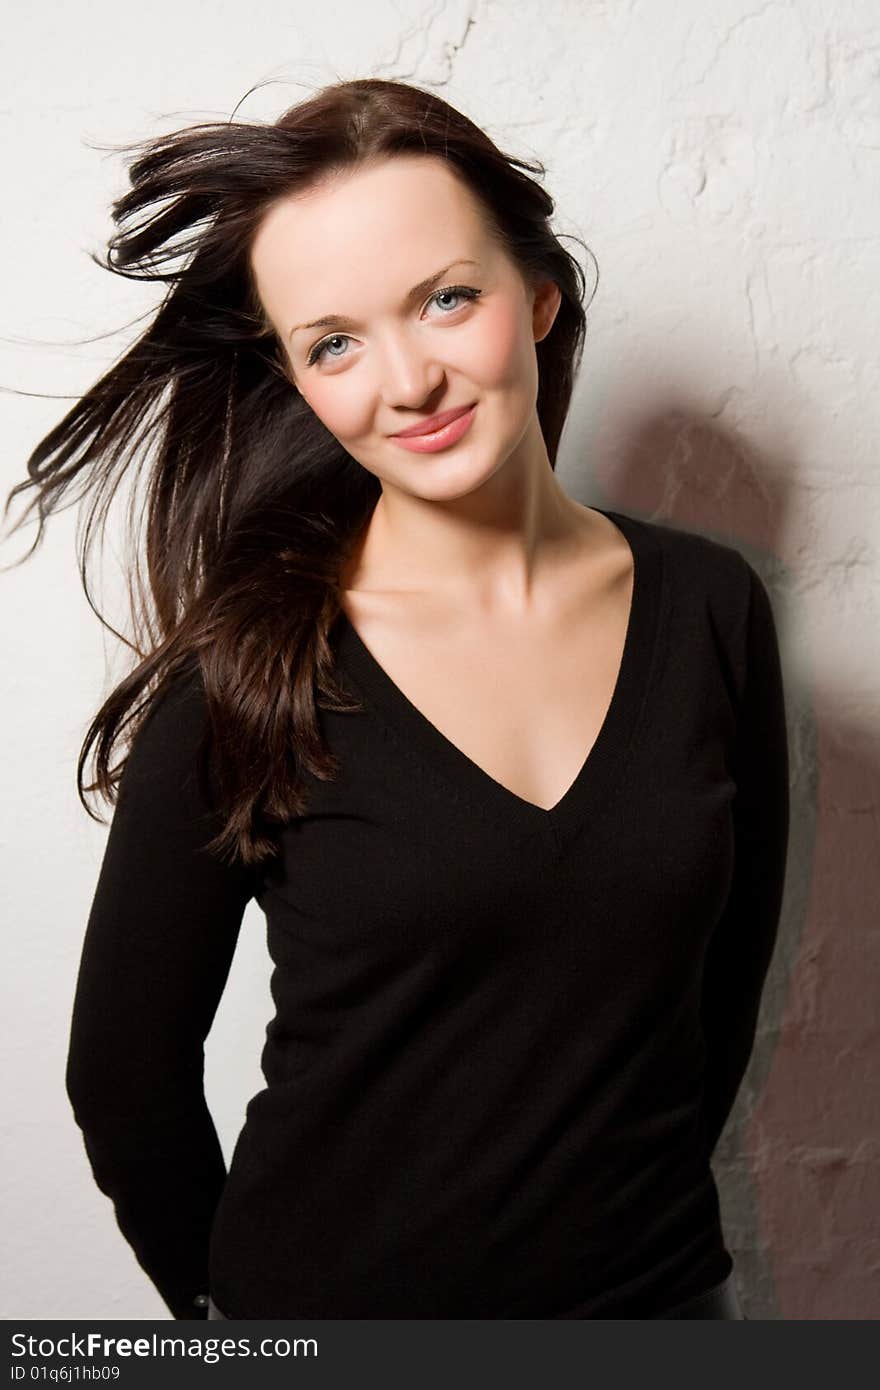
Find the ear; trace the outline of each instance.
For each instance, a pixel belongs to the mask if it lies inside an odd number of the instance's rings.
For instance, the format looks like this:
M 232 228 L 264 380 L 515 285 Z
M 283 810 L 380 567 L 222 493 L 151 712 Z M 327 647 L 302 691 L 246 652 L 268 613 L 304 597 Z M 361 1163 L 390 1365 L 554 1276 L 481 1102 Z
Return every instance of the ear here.
M 535 289 L 533 303 L 533 334 L 535 343 L 541 341 L 551 330 L 561 303 L 561 292 L 557 284 L 551 279 L 540 283 Z

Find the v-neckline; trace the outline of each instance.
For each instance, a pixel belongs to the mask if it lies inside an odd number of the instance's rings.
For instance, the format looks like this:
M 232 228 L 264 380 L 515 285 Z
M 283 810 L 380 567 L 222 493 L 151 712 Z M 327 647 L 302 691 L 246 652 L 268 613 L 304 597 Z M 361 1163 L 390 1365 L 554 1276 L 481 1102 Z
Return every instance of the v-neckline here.
M 651 680 L 663 612 L 663 552 L 650 526 L 619 512 L 593 507 L 617 526 L 633 553 L 633 581 L 627 627 L 615 685 L 601 727 L 571 783 L 551 808 L 542 807 L 504 786 L 445 735 L 405 694 L 366 645 L 343 608 L 339 612 L 338 654 L 358 693 L 381 719 L 404 751 L 415 758 L 426 772 L 440 774 L 458 798 L 464 797 L 476 811 L 498 817 L 527 832 L 545 829 L 558 839 L 594 812 L 605 795 L 622 776 Z

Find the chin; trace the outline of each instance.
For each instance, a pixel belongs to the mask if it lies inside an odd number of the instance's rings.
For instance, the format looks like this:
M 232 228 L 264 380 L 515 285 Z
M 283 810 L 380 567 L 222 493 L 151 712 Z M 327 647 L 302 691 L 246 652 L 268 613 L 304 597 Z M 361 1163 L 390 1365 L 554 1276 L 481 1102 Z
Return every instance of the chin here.
M 406 478 L 398 484 L 402 489 L 427 500 L 453 501 L 477 492 L 490 481 L 501 465 L 502 459 L 492 467 L 480 466 L 473 460 L 449 458 L 444 461 L 443 456 L 439 454 L 434 456 L 425 456 L 428 466 L 416 467 L 407 470 Z

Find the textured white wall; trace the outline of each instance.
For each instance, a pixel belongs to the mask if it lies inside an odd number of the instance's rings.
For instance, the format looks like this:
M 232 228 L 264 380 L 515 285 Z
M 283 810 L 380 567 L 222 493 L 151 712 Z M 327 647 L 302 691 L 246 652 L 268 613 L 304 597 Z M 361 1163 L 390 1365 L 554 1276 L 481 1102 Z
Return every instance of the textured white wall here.
M 768 579 L 780 629 L 791 721 L 793 826 L 783 928 L 748 1082 L 716 1161 L 728 1236 L 751 1317 L 876 1318 L 880 1313 L 880 1230 L 876 1002 L 878 870 L 878 481 L 874 463 L 880 411 L 876 333 L 880 307 L 880 24 L 874 1 L 686 0 L 671 4 L 520 0 L 515 4 L 261 3 L 154 0 L 145 11 L 94 0 L 87 6 L 7 3 L 4 47 L 1 386 L 58 398 L 3 395 L 2 494 L 22 476 L 26 455 L 139 328 L 81 347 L 63 345 L 132 322 L 157 296 L 102 271 L 87 258 L 112 231 L 107 206 L 125 187 L 123 158 L 95 150 L 203 119 L 226 118 L 252 85 L 238 117 L 271 120 L 316 84 L 379 74 L 436 89 L 485 127 L 507 152 L 545 160 L 559 231 L 582 235 L 600 264 L 584 363 L 560 454 L 559 474 L 578 498 L 700 530 L 739 546 Z M 70 1009 L 81 940 L 107 832 L 82 811 L 74 789 L 76 755 L 90 718 L 126 657 L 102 631 L 78 587 L 73 512 L 52 519 L 41 550 L 20 569 L 0 575 L 5 792 L 0 830 L 5 891 L 4 1066 L 3 1260 L 0 1317 L 165 1317 L 167 1312 L 118 1233 L 109 1202 L 94 1186 L 62 1086 Z M 257 1061 L 271 1007 L 261 913 L 251 903 L 233 971 L 208 1048 L 207 1089 L 228 1160 L 247 1097 L 263 1084 Z M 125 621 L 113 551 L 96 597 L 118 624 Z M 2 547 L 6 565 L 31 542 L 30 530 Z

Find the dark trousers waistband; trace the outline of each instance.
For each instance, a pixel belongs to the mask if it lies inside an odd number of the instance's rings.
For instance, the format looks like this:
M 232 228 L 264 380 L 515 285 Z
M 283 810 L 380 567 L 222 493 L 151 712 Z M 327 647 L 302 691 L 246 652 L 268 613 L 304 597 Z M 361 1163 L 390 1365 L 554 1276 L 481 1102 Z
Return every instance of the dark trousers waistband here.
M 747 1320 L 740 1304 L 733 1269 L 724 1280 L 710 1289 L 685 1301 L 659 1316 L 662 1319 L 732 1319 Z
M 748 1320 L 740 1305 L 733 1270 L 721 1283 L 659 1315 L 659 1319 L 704 1319 Z M 209 1295 L 208 1304 L 208 1320 L 227 1319 L 227 1315 L 221 1312 Z

